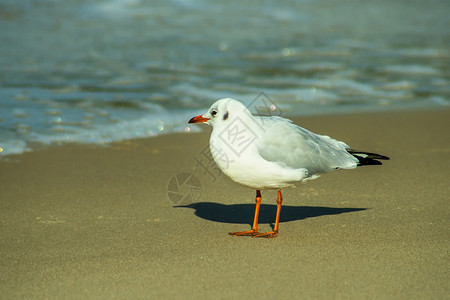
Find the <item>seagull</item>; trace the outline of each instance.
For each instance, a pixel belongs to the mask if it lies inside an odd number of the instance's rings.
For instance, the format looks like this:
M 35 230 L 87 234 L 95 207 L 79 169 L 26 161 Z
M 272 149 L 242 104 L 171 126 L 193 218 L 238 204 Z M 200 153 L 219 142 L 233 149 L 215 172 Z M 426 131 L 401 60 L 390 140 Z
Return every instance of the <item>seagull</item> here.
M 322 174 L 341 169 L 353 169 L 359 166 L 383 164 L 378 160 L 388 160 L 388 157 L 379 154 L 354 150 L 344 143 L 325 135 L 316 134 L 295 124 L 291 120 L 277 116 L 254 116 L 244 104 L 232 98 L 226 98 L 215 101 L 205 114 L 191 118 L 188 123 L 205 123 L 213 126 L 209 144 L 212 157 L 222 172 L 238 183 L 256 190 L 256 204 L 253 223 L 251 230 L 230 232 L 231 236 L 246 236 L 272 238 L 278 235 L 282 199 L 281 188 L 292 187 L 296 183 L 318 178 Z M 258 219 L 261 201 L 261 191 L 266 189 L 277 189 L 277 207 L 275 223 L 272 231 L 259 233 Z

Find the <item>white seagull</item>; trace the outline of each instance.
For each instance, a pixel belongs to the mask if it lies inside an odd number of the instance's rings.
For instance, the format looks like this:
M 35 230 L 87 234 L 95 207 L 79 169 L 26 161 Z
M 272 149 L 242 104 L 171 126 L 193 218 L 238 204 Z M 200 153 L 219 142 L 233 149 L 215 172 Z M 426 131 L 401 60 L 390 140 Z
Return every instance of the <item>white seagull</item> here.
M 256 189 L 256 205 L 254 219 L 251 230 L 229 233 L 234 236 L 247 236 L 271 238 L 278 235 L 280 214 L 282 201 L 281 188 L 292 187 L 294 183 L 317 178 L 321 174 L 340 169 L 353 169 L 358 166 L 371 165 L 381 165 L 378 159 L 382 160 L 390 158 L 378 154 L 353 150 L 345 143 L 326 136 L 316 134 L 292 123 L 292 121 L 281 117 L 271 116 L 255 116 L 239 101 L 229 98 L 217 100 L 204 115 L 193 117 L 188 123 L 206 123 L 213 127 L 210 139 L 210 149 L 213 159 L 222 171 L 233 180 L 243 185 Z M 258 220 L 261 197 L 260 189 L 278 189 L 276 220 L 272 231 L 259 234 Z

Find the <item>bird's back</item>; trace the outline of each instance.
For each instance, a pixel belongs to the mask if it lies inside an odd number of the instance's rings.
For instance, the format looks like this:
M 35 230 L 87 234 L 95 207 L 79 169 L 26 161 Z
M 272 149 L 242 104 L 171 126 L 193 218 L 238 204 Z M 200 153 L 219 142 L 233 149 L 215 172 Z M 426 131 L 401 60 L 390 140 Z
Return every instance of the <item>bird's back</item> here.
M 294 169 L 307 168 L 309 177 L 322 173 L 326 173 L 338 169 L 349 169 L 356 168 L 358 160 L 347 152 L 348 145 L 344 143 L 323 135 L 319 135 L 305 129 L 292 123 L 290 120 L 279 117 L 255 117 L 260 119 L 263 129 L 258 145 L 258 153 L 265 159 L 269 161 L 282 163 Z

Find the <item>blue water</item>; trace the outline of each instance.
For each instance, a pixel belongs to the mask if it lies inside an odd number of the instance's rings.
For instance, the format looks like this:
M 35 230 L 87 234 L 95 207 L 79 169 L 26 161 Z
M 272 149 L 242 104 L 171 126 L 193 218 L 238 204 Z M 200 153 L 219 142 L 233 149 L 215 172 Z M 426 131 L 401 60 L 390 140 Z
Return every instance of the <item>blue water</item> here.
M 192 116 L 202 113 L 217 98 L 232 97 L 248 103 L 262 96 L 270 98 L 284 115 L 297 115 L 399 108 L 448 106 L 450 93 L 450 1 L 371 1 L 367 0 L 239 1 L 176 0 L 168 1 L 110 0 L 97 1 L 77 0 L 38 0 L 32 1 L 0 0 L 0 150 L 2 155 L 29 151 L 40 145 L 57 144 L 68 142 L 101 144 L 133 138 L 154 136 L 164 133 L 197 130 L 196 126 L 189 127 L 186 123 Z

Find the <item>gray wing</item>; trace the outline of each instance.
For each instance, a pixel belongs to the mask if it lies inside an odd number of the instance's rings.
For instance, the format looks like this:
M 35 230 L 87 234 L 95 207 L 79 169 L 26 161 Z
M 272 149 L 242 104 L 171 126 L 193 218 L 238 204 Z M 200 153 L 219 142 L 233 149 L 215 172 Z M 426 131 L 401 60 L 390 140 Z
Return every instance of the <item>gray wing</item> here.
M 257 148 L 260 155 L 268 161 L 280 163 L 295 169 L 302 168 L 307 168 L 310 177 L 311 175 L 329 172 L 340 168 L 347 169 L 356 168 L 358 160 L 345 150 L 350 147 L 344 143 L 323 135 L 318 135 L 292 123 L 290 120 L 279 117 L 258 117 L 264 129 L 261 137 L 258 141 Z

